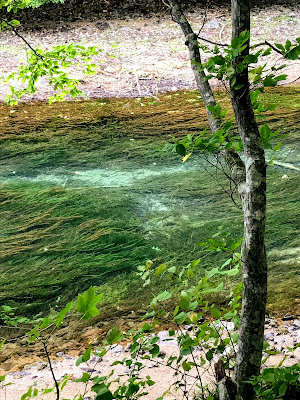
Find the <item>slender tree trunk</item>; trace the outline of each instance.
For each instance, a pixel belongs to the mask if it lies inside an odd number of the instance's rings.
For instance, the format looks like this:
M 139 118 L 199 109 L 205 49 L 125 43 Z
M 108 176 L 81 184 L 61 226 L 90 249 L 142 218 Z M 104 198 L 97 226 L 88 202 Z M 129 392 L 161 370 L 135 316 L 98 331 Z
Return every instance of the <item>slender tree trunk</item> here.
M 267 266 L 265 250 L 266 184 L 266 167 L 263 148 L 251 103 L 247 68 L 236 76 L 236 83 L 243 85 L 239 90 L 231 89 L 231 98 L 240 136 L 244 144 L 245 167 L 238 154 L 231 150 L 225 151 L 225 159 L 230 166 L 237 168 L 239 172 L 238 187 L 242 203 L 244 222 L 244 240 L 242 250 L 243 293 L 242 316 L 238 354 L 236 360 L 234 379 L 237 385 L 238 396 L 235 392 L 230 380 L 226 377 L 219 382 L 220 394 L 220 400 L 240 398 L 244 400 L 252 400 L 255 396 L 251 385 L 245 383 L 251 376 L 259 374 L 261 365 L 267 289 Z M 216 102 L 209 84 L 205 78 L 205 74 L 201 69 L 201 58 L 196 36 L 185 16 L 177 0 L 169 0 L 173 18 L 180 26 L 185 36 L 190 55 L 191 64 L 200 94 L 206 107 L 210 105 L 215 106 Z M 249 0 L 232 0 L 232 37 L 238 36 L 244 30 L 250 31 L 250 9 Z M 210 127 L 214 134 L 220 127 L 221 121 L 213 116 L 211 112 L 207 109 Z M 250 51 L 248 46 L 241 57 L 245 56 Z M 234 66 L 240 61 L 239 57 L 234 61 Z
M 217 104 L 213 92 L 204 72 L 201 67 L 202 67 L 201 57 L 197 37 L 182 10 L 177 0 L 169 0 L 170 7 L 173 20 L 178 23 L 185 37 L 186 41 L 185 43 L 188 47 L 192 70 L 194 74 L 197 86 L 205 106 L 211 131 L 215 133 L 220 129 L 222 121 L 207 108 L 207 106 L 211 106 L 215 107 Z M 224 157 L 231 170 L 233 180 L 235 181 L 237 186 L 245 177 L 245 171 L 244 164 L 239 155 L 233 149 L 229 149 L 224 152 Z
M 208 110 L 207 106 L 216 106 L 217 104 L 215 99 L 211 88 L 209 82 L 205 78 L 205 73 L 200 67 L 202 66 L 200 52 L 197 40 L 197 36 L 194 32 L 190 24 L 184 14 L 177 0 L 169 0 L 170 5 L 173 19 L 179 24 L 184 34 L 186 40 L 185 44 L 186 44 L 189 50 L 192 71 L 193 71 L 197 85 L 199 91 L 203 101 L 206 108 L 207 113 L 211 130 L 215 133 L 220 129 L 221 120 L 214 115 L 210 110 Z
M 239 90 L 231 89 L 232 102 L 240 136 L 243 142 L 244 148 L 246 176 L 246 182 L 239 187 L 242 203 L 244 219 L 244 240 L 242 248 L 242 265 L 243 287 L 242 316 L 240 333 L 239 348 L 236 360 L 234 379 L 237 385 L 239 393 L 243 400 L 252 400 L 255 396 L 252 386 L 244 382 L 254 375 L 258 375 L 260 371 L 263 345 L 265 315 L 267 292 L 267 265 L 265 249 L 266 192 L 266 166 L 263 146 L 261 141 L 250 98 L 248 74 L 247 68 L 236 76 L 236 83 L 243 85 Z M 250 0 L 231 0 L 232 8 L 232 37 L 238 36 L 242 31 L 250 31 Z M 241 57 L 249 53 L 248 45 Z M 239 56 L 234 62 L 234 67 L 240 60 Z

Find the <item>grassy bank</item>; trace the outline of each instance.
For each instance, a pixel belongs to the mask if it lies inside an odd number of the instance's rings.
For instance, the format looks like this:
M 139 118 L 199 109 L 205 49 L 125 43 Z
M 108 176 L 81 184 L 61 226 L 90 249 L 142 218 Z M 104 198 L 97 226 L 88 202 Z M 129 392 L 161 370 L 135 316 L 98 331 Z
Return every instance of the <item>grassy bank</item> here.
M 182 167 L 180 159 L 173 155 L 162 157 L 155 150 L 173 135 L 180 137 L 203 129 L 207 124 L 204 109 L 197 93 L 181 92 L 164 95 L 157 99 L 116 99 L 47 105 L 39 103 L 14 107 L 0 106 L 1 130 L 1 216 L 0 239 L 1 243 L 0 304 L 10 304 L 19 307 L 18 313 L 34 314 L 56 308 L 58 299 L 62 305 L 92 284 L 105 294 L 105 300 L 110 306 L 110 315 L 117 310 L 126 314 L 147 304 L 147 298 L 135 275 L 135 269 L 147 259 L 181 265 L 202 255 L 197 243 L 210 236 L 221 226 L 237 238 L 242 235 L 242 216 L 219 185 L 202 168 L 196 158 Z M 300 280 L 299 272 L 299 223 L 297 212 L 300 204 L 298 172 L 271 165 L 268 169 L 268 209 L 267 242 L 270 274 L 269 295 L 269 310 L 273 312 L 300 311 L 298 288 Z M 283 131 L 283 148 L 279 158 L 286 162 L 299 163 L 297 135 L 299 122 L 299 87 L 270 90 L 265 99 L 278 104 L 278 109 L 269 113 L 268 120 L 273 127 Z M 221 255 L 217 253 L 199 263 L 199 272 L 220 262 Z M 224 106 L 228 100 L 222 92 L 216 94 Z

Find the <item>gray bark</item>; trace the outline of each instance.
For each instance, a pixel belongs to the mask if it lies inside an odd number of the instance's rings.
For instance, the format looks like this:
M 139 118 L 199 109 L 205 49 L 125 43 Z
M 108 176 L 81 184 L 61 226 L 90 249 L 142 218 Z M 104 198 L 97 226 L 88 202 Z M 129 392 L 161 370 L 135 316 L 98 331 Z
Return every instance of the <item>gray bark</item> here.
M 211 106 L 215 107 L 217 104 L 213 92 L 209 83 L 205 78 L 206 77 L 205 72 L 201 69 L 202 65 L 200 52 L 198 44 L 197 37 L 182 10 L 180 5 L 177 0 L 169 0 L 169 2 L 173 19 L 178 23 L 182 30 L 186 40 L 185 44 L 188 47 L 192 70 L 194 74 L 197 86 L 205 106 L 211 131 L 215 133 L 220 129 L 222 121 L 211 112 L 206 106 Z M 231 170 L 231 178 L 237 187 L 245 178 L 245 171 L 244 164 L 238 154 L 233 149 L 224 150 L 224 157 Z
M 244 383 L 252 376 L 260 373 L 262 350 L 267 290 L 267 265 L 265 249 L 266 189 L 266 166 L 263 149 L 251 102 L 247 68 L 236 76 L 236 83 L 244 86 L 237 90 L 231 88 L 232 103 L 240 135 L 244 144 L 245 167 L 238 154 L 231 150 L 225 152 L 225 158 L 228 164 L 235 169 L 238 177 L 238 188 L 242 203 L 244 222 L 244 240 L 242 248 L 243 298 L 239 347 L 235 367 L 234 380 L 237 385 L 238 394 L 232 392 L 232 381 L 227 377 L 219 381 L 220 400 L 241 398 L 245 400 L 252 400 L 255 396 L 251 385 Z M 185 36 L 190 55 L 192 69 L 194 73 L 198 88 L 206 107 L 210 105 L 215 106 L 216 102 L 209 84 L 205 79 L 205 73 L 199 68 L 201 64 L 201 58 L 196 36 L 176 0 L 169 0 L 174 20 L 178 22 Z M 250 9 L 249 0 L 232 0 L 232 37 L 238 36 L 244 30 L 250 31 Z M 216 132 L 220 126 L 220 120 L 216 119 L 207 109 L 211 131 Z M 248 53 L 250 47 L 247 47 L 242 56 Z M 238 57 L 233 65 L 239 62 Z
M 266 166 L 263 146 L 261 141 L 250 98 L 248 74 L 247 68 L 236 76 L 236 82 L 244 86 L 237 90 L 231 87 L 231 97 L 239 133 L 242 139 L 244 148 L 246 175 L 246 182 L 240 185 L 239 190 L 242 200 L 244 220 L 244 240 L 242 248 L 242 266 L 243 292 L 242 311 L 239 347 L 236 359 L 234 378 L 241 396 L 243 400 L 250 400 L 256 398 L 251 385 L 244 382 L 252 376 L 260 373 L 263 342 L 264 326 L 267 292 L 267 265 L 265 247 L 266 194 Z M 250 31 L 250 7 L 249 0 L 232 0 L 232 37 L 238 36 L 244 30 Z M 248 54 L 249 50 L 249 45 L 241 56 Z M 234 65 L 239 62 L 239 57 L 234 61 Z
M 202 67 L 200 52 L 197 40 L 197 36 L 194 32 L 192 28 L 184 14 L 177 0 L 169 0 L 170 5 L 173 18 L 180 26 L 184 34 L 186 40 L 185 44 L 187 45 L 189 52 L 191 63 L 191 67 L 194 74 L 197 85 L 199 91 L 203 101 L 206 108 L 207 113 L 211 130 L 215 133 L 220 129 L 221 121 L 220 119 L 215 117 L 211 111 L 207 109 L 207 106 L 216 106 L 217 104 L 215 99 L 211 88 L 209 82 L 205 78 L 205 72 L 200 69 L 201 65 Z

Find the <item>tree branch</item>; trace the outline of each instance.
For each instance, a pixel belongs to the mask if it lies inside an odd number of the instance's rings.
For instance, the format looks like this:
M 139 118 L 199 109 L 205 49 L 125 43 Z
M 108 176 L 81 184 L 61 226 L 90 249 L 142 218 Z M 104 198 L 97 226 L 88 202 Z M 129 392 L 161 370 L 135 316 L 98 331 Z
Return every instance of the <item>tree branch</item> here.
M 46 343 L 43 340 L 42 342 L 46 355 L 49 365 L 52 377 L 55 383 L 56 391 L 56 400 L 59 400 L 60 395 L 59 386 L 54 373 L 50 357 L 47 347 Z
M 1 19 L 1 21 L 8 25 L 16 35 L 17 36 L 24 42 L 29 49 L 33 51 L 33 52 L 38 58 L 43 59 L 43 57 L 39 54 L 36 51 L 24 37 L 20 34 L 19 33 L 15 27 L 11 23 L 4 19 Z
M 199 39 L 207 42 L 213 44 L 224 47 L 228 47 L 228 44 L 224 44 L 213 41 L 210 40 L 205 38 L 198 35 L 197 36 L 198 40 Z

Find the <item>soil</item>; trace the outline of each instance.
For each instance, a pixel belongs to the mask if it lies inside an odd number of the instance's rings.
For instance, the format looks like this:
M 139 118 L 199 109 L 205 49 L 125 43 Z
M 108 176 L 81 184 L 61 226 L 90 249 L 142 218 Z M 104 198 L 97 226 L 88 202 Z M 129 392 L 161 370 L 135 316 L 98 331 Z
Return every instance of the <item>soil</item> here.
M 45 50 L 55 45 L 73 42 L 89 46 L 99 46 L 102 50 L 99 56 L 94 57 L 94 63 L 100 66 L 94 76 L 83 75 L 80 66 L 73 66 L 70 74 L 81 81 L 80 87 L 88 98 L 157 96 L 161 92 L 195 88 L 194 78 L 190 66 L 189 57 L 180 28 L 167 15 L 159 16 L 142 17 L 108 20 L 104 19 L 69 22 L 45 21 L 34 30 L 32 25 L 25 25 L 20 32 L 33 47 L 40 46 Z M 267 39 L 272 43 L 281 42 L 288 38 L 292 41 L 299 35 L 300 21 L 300 5 L 286 6 L 269 7 L 262 9 L 255 8 L 252 15 L 252 44 L 259 43 Z M 11 31 L 1 33 L 0 46 L 0 73 L 5 76 L 20 66 L 20 59 L 26 60 L 26 44 Z M 231 34 L 230 12 L 227 7 L 210 8 L 207 14 L 207 21 L 201 33 L 204 38 L 221 43 L 229 43 Z M 37 85 L 37 92 L 31 97 L 25 97 L 24 100 L 46 100 L 53 92 L 45 77 Z M 290 61 L 281 73 L 289 74 L 286 83 L 299 82 L 299 61 Z M 186 14 L 196 32 L 201 27 L 204 19 L 204 10 L 200 8 Z M 266 61 L 269 67 L 283 63 L 279 55 L 273 52 Z M 3 83 L 0 98 L 3 101 L 9 92 L 9 85 Z M 202 58 L 205 62 L 208 57 L 207 53 L 203 53 Z M 211 82 L 216 87 L 220 87 L 219 82 Z M 20 88 L 21 84 L 17 81 L 15 87 Z

